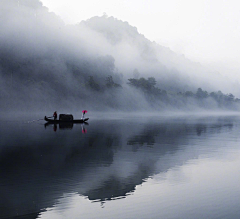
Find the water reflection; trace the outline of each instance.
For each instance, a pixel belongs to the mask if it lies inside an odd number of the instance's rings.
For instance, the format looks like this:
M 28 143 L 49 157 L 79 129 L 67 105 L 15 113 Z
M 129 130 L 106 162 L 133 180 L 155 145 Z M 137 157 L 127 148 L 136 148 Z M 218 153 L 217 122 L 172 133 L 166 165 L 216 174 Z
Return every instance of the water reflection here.
M 55 124 L 47 122 L 47 123 L 44 124 L 45 129 L 49 127 L 53 129 L 53 130 L 55 133 L 58 129 L 65 130 L 63 129 L 68 130 L 66 129 L 70 130 L 73 129 L 74 125 L 75 124 L 71 122 L 69 123 L 65 123 L 67 122 L 63 123 Z M 85 122 L 81 124 L 82 129 L 82 133 L 87 133 L 86 125 L 89 125 L 89 123 Z
M 236 118 L 230 117 L 219 118 L 204 118 L 189 120 L 185 118 L 173 119 L 150 120 L 146 122 L 124 120 L 114 121 L 93 121 L 87 132 L 84 125 L 78 125 L 68 124 L 55 127 L 54 125 L 45 124 L 44 127 L 36 124 L 24 125 L 19 122 L 17 126 L 11 123 L 1 124 L 0 158 L 1 198 L 0 217 L 8 217 L 22 215 L 26 218 L 35 218 L 47 208 L 53 206 L 62 195 L 68 193 L 75 193 L 86 196 L 89 200 L 103 202 L 125 197 L 134 193 L 137 185 L 141 185 L 145 180 L 154 175 L 180 165 L 199 156 L 204 151 L 198 149 L 196 142 L 203 139 L 208 139 L 213 133 L 225 133 L 234 129 Z

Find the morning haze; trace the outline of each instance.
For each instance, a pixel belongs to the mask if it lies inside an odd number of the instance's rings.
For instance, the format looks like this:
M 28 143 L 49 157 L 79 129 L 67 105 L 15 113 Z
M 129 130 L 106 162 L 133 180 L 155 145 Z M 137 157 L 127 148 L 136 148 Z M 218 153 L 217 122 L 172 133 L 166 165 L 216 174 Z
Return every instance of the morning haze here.
M 239 98 L 240 91 L 238 82 L 234 82 L 229 78 L 211 70 L 178 54 L 167 48 L 149 40 L 143 35 L 138 32 L 137 28 L 128 23 L 106 15 L 93 17 L 74 25 L 67 25 L 55 14 L 51 12 L 38 0 L 14 0 L 10 1 L 2 0 L 1 7 L 0 66 L 0 85 L 1 110 L 37 110 L 72 109 L 87 108 L 93 110 L 168 110 L 192 110 L 199 109 L 212 110 L 216 109 L 239 110 Z
M 42 4 L 47 0 L 0 0 L 0 153 L 0 218 L 39 218 L 43 219 L 94 218 L 102 219 L 123 218 L 153 219 L 158 218 L 170 219 L 175 218 L 210 218 L 214 219 L 225 218 L 240 219 L 240 173 L 239 125 L 240 93 L 239 82 L 232 77 L 193 61 L 154 41 L 142 32 L 135 23 L 118 15 L 108 16 L 108 12 L 94 15 L 73 24 L 66 24 L 63 19 Z M 178 7 L 183 8 L 182 3 L 189 0 L 169 0 L 161 10 L 146 1 L 139 0 L 145 7 L 148 13 L 155 13 L 164 9 L 166 17 L 178 17 L 171 12 L 177 11 L 176 2 Z M 105 0 L 88 0 L 97 3 L 86 10 L 84 1 L 76 1 L 83 6 L 80 10 L 92 11 L 106 2 L 112 5 L 115 1 Z M 128 1 L 117 1 L 119 9 L 126 5 L 132 4 L 134 13 L 143 9 L 141 4 L 136 4 L 136 0 Z M 144 17 L 143 21 L 157 32 L 165 22 L 150 22 Z M 180 21 L 188 21 L 188 16 L 184 16 Z M 193 27 L 195 23 L 191 20 L 188 24 Z M 63 2 L 69 5 L 71 0 Z M 196 8 L 195 1 L 191 5 Z

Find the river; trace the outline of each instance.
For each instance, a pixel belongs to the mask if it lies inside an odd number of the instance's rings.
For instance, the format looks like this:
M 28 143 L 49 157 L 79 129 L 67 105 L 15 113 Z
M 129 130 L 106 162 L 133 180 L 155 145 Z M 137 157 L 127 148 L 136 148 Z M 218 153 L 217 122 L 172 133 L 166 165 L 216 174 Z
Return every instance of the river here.
M 79 218 L 94 218 L 103 219 L 122 218 L 126 219 L 135 218 L 141 219 L 200 218 L 216 219 L 223 218 L 240 219 L 240 213 L 240 115 L 209 115 L 195 116 L 183 115 L 167 116 L 155 114 L 151 115 L 137 114 L 109 114 L 94 116 L 88 113 L 89 119 L 88 124 L 58 125 L 48 125 L 42 120 L 32 122 L 36 117 L 19 119 L 1 118 L 0 135 L 0 218 L 40 218 L 44 219 Z

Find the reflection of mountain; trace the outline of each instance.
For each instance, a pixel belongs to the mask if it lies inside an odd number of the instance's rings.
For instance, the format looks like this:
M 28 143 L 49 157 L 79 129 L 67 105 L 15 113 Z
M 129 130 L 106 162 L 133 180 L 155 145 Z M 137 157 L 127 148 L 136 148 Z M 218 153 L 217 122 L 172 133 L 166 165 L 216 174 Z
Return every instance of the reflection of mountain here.
M 123 198 L 127 196 L 129 193 L 134 192 L 136 185 L 141 185 L 144 181 L 144 179 L 148 178 L 150 173 L 153 172 L 153 167 L 151 167 L 144 165 L 139 165 L 137 169 L 137 172 L 133 173 L 131 176 L 124 178 L 114 176 L 110 176 L 101 184 L 98 187 L 88 191 L 82 194 L 86 196 L 91 200 L 95 200 L 99 201 L 112 200 L 119 198 Z
M 53 205 L 56 199 L 60 197 L 63 193 L 72 191 L 72 186 L 78 183 L 90 163 L 92 163 L 96 166 L 107 165 L 111 164 L 113 160 L 113 153 L 111 147 L 111 142 L 115 142 L 119 136 L 108 137 L 103 135 L 99 136 L 95 135 L 82 141 L 75 139 L 69 140 L 67 134 L 72 134 L 72 131 L 67 133 L 62 133 L 57 137 L 62 137 L 57 141 L 51 141 L 51 138 L 45 137 L 41 139 L 36 139 L 36 136 L 29 138 L 25 134 L 25 142 L 22 135 L 19 144 L 13 145 L 18 139 L 12 140 L 9 145 L 15 148 L 11 148 L 1 145 L 0 173 L 1 177 L 1 183 L 6 189 L 1 193 L 0 216 L 28 214 L 35 212 L 40 212 L 40 210 Z M 37 132 L 42 137 L 43 132 Z M 75 133 L 76 136 L 82 133 Z M 35 145 L 30 143 L 38 143 Z
M 41 126 L 29 126 L 17 127 L 9 124 L 1 128 L 0 156 L 1 199 L 0 208 L 0 216 L 5 217 L 9 216 L 29 214 L 33 218 L 45 209 L 54 205 L 57 199 L 61 198 L 64 193 L 76 192 L 87 197 L 91 200 L 104 201 L 124 197 L 135 190 L 136 185 L 142 184 L 148 177 L 161 172 L 165 172 L 170 168 L 182 164 L 196 156 L 196 150 L 194 154 L 189 153 L 183 156 L 177 154 L 183 154 L 189 144 L 192 137 L 198 138 L 203 136 L 198 136 L 200 127 L 206 137 L 213 133 L 221 133 L 223 128 L 229 129 L 233 127 L 232 120 L 198 121 L 174 120 L 144 123 L 140 126 L 137 122 L 99 121 L 92 124 L 87 135 L 82 135 L 80 125 L 71 130 L 61 130 L 54 132 Z

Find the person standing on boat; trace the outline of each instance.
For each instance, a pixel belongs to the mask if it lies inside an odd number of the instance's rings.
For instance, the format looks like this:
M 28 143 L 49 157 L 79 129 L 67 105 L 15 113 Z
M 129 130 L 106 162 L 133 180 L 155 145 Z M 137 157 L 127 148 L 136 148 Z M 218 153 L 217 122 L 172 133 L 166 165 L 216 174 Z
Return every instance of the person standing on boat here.
M 57 112 L 56 110 L 53 114 L 54 120 L 57 120 Z
M 84 116 L 86 112 L 87 114 L 87 110 L 83 110 L 82 113 L 82 119 L 84 119 Z

